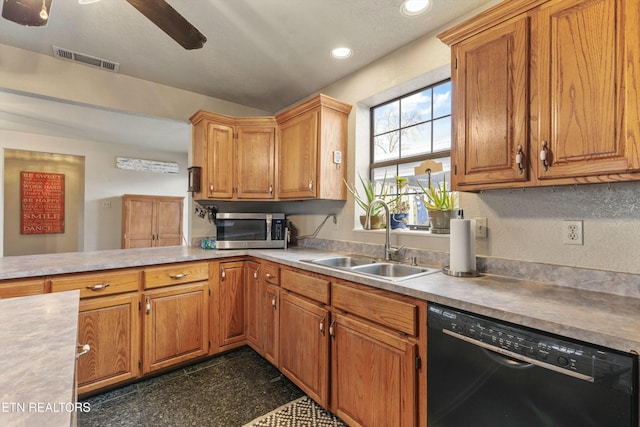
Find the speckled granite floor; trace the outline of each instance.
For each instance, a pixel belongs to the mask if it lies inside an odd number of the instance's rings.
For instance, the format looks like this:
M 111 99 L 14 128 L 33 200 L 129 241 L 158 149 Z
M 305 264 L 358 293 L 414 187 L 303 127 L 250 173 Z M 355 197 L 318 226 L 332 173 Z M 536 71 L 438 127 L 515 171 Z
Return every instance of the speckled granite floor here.
M 88 398 L 84 402 L 90 403 L 90 412 L 78 413 L 78 427 L 133 426 L 137 427 L 184 426 L 213 427 L 226 427 L 241 426 L 305 394 L 287 379 L 273 366 L 247 346 L 207 361 Z

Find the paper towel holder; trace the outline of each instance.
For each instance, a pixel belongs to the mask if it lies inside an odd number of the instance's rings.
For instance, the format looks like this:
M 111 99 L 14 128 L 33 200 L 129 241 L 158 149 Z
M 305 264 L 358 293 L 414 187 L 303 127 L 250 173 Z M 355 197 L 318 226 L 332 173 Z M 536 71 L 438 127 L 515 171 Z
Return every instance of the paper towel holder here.
M 458 271 L 451 270 L 449 266 L 445 266 L 442 270 L 445 274 L 450 276 L 457 277 L 476 277 L 480 276 L 480 273 L 475 270 L 470 271 L 466 272 Z

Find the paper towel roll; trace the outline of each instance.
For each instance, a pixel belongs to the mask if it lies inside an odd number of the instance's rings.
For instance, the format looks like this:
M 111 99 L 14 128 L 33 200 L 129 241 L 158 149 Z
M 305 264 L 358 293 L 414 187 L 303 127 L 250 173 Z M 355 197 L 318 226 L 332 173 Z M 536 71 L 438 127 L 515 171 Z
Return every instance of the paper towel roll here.
M 461 219 L 452 219 L 450 222 L 450 270 L 456 272 L 461 272 L 466 273 L 474 271 L 476 267 L 475 262 L 475 228 L 471 220 Z

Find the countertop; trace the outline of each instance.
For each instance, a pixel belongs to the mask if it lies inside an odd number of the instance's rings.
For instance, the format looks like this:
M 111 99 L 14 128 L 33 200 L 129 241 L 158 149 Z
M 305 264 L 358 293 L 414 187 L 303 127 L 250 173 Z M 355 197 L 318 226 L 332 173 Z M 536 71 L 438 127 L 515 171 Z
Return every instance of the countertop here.
M 300 260 L 336 254 L 332 252 L 304 248 L 235 250 L 205 250 L 193 247 L 166 247 L 164 248 L 134 249 L 0 258 L 0 279 L 5 279 L 48 275 L 199 260 L 204 260 L 249 255 L 290 266 L 408 295 L 541 330 L 626 352 L 640 352 L 640 299 L 631 297 L 549 284 L 522 279 L 490 275 L 485 275 L 475 278 L 461 278 L 448 276 L 439 272 L 413 279 L 395 282 L 307 263 Z
M 78 320 L 79 291 L 72 291 L 0 300 L 0 367 L 0 426 L 68 426 L 73 425 L 75 406 L 75 360 Z

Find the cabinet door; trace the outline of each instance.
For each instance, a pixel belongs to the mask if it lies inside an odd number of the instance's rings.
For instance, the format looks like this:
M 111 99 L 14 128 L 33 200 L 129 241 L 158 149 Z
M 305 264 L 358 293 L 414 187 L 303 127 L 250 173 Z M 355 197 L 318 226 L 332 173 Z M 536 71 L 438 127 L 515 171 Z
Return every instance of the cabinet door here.
M 327 407 L 328 401 L 328 385 L 329 335 L 327 331 L 330 320 L 328 310 L 322 306 L 315 304 L 288 292 L 284 292 L 281 296 L 280 316 L 281 324 L 285 326 L 280 331 L 279 359 L 281 371 L 313 399 L 323 407 Z
M 279 171 L 279 177 L 278 192 L 279 198 L 315 198 L 317 186 L 316 172 L 317 166 L 318 124 L 318 113 L 317 109 L 296 116 L 280 124 L 278 145 L 279 161 L 278 165 Z
M 90 344 L 90 351 L 77 360 L 77 369 L 78 393 L 82 394 L 127 380 L 138 377 L 141 372 L 138 365 L 140 356 L 139 327 L 139 298 L 137 292 L 118 295 L 86 299 L 81 300 L 78 327 L 78 344 Z
M 206 165 L 207 171 L 205 175 L 209 181 L 202 184 L 206 186 L 206 193 L 208 198 L 223 199 L 231 199 L 233 196 L 234 159 L 233 150 L 233 127 L 225 125 L 213 123 L 208 124 L 206 151 Z
M 454 134 L 452 184 L 454 188 L 465 189 L 468 185 L 526 181 L 528 177 L 524 154 L 528 152 L 529 106 L 528 91 L 529 23 L 527 16 L 521 16 L 463 41 L 452 49 L 454 97 Z M 522 161 L 519 165 L 515 160 L 519 153 Z
M 220 351 L 236 347 L 245 343 L 246 335 L 245 287 L 243 261 L 233 261 L 231 262 L 222 262 L 219 266 L 218 289 L 218 346 Z
M 273 199 L 275 186 L 275 127 L 238 126 L 238 135 L 236 147 L 237 169 L 237 199 Z
M 123 231 L 122 248 L 141 248 L 152 247 L 154 244 L 156 205 L 152 198 L 125 198 L 123 201 Z
M 546 150 L 547 168 L 538 160 L 538 175 L 540 179 L 590 176 L 637 170 L 639 166 L 638 154 L 631 142 L 635 142 L 636 137 L 629 137 L 624 127 L 624 93 L 626 84 L 625 51 L 625 25 L 631 25 L 625 17 L 624 6 L 629 2 L 622 0 L 564 0 L 550 2 L 541 6 L 538 16 L 539 28 L 538 82 L 540 86 L 540 129 L 537 151 Z M 637 32 L 637 25 L 627 32 Z
M 331 326 L 332 340 L 332 411 L 351 426 L 396 426 L 401 427 L 416 426 L 417 414 L 417 394 L 416 345 L 396 334 L 392 334 L 376 326 L 344 316 L 334 314 L 334 321 Z
M 262 312 L 262 320 L 263 334 L 262 338 L 263 356 L 274 365 L 278 367 L 279 347 L 279 328 L 280 306 L 280 290 L 278 286 L 271 285 L 267 285 L 263 288 L 262 297 L 263 295 Z
M 204 281 L 190 284 L 174 286 L 145 291 L 143 295 L 144 313 L 144 372 L 150 372 L 207 354 L 209 345 L 208 336 L 208 283 Z
M 183 203 L 182 199 L 171 200 L 167 199 L 159 199 L 157 202 L 156 237 L 154 246 L 178 246 L 182 244 Z
M 250 346 L 259 353 L 262 353 L 262 346 L 260 329 L 261 325 L 262 288 L 260 281 L 259 272 L 261 265 L 255 262 L 249 261 L 245 263 L 246 296 L 246 309 L 247 315 L 246 334 L 247 340 Z

